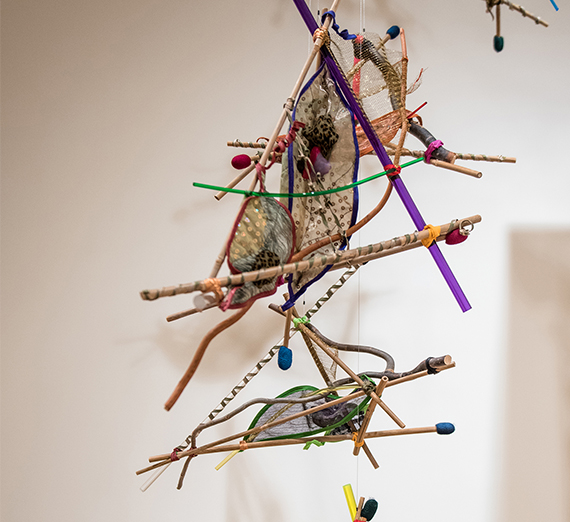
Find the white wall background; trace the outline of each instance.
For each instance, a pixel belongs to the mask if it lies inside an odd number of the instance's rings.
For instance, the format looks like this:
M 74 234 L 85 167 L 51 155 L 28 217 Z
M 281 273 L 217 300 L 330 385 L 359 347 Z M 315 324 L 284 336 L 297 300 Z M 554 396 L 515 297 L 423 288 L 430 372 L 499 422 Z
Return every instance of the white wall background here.
M 462 315 L 425 250 L 388 258 L 367 267 L 314 320 L 331 339 L 375 345 L 394 354 L 399 369 L 408 369 L 429 355 L 453 354 L 457 369 L 391 390 L 385 399 L 410 427 L 452 421 L 458 429 L 452 437 L 420 436 L 371 442 L 382 469 L 373 472 L 364 456 L 353 458 L 350 445 L 329 445 L 304 452 L 294 447 L 242 454 L 216 473 L 217 456 L 194 459 L 183 491 L 177 491 L 175 465 L 145 495 L 138 490 L 144 479 L 134 475 L 150 455 L 171 451 L 196 426 L 239 379 L 281 337 L 282 323 L 261 301 L 243 321 L 212 344 L 195 378 L 170 414 L 161 407 L 187 365 L 200 339 L 223 316 L 217 310 L 167 325 L 164 316 L 192 306 L 192 296 L 142 303 L 138 290 L 207 277 L 240 203 L 234 195 L 217 204 L 210 193 L 192 188 L 193 180 L 223 184 L 233 177 L 226 141 L 269 135 L 306 57 L 309 39 L 292 2 L 250 0 L 243 3 L 182 1 L 4 0 L 2 10 L 2 518 L 8 522 L 78 521 L 283 520 L 349 520 L 341 486 L 350 482 L 358 495 L 377 497 L 384 520 L 498 520 L 506 345 L 509 229 L 569 226 L 567 159 L 569 9 L 562 0 L 557 14 L 547 0 L 525 0 L 525 7 L 551 22 L 548 30 L 503 9 L 504 52 L 492 50 L 493 23 L 482 1 L 367 1 L 365 29 L 382 33 L 392 23 L 406 27 L 411 74 L 427 66 L 422 87 L 408 99 L 410 109 L 428 101 L 422 112 L 425 125 L 452 150 L 518 156 L 518 165 L 484 164 L 480 181 L 420 164 L 403 175 L 427 222 L 437 224 L 478 213 L 484 218 L 467 244 L 443 250 L 474 308 Z M 298 383 L 318 383 L 318 375 L 304 363 L 302 347 L 298 344 L 295 367 L 285 375 L 273 366 L 248 389 L 247 397 L 276 394 Z M 355 240 L 365 244 L 414 230 L 395 195 L 384 213 Z M 359 30 L 359 2 L 344 0 L 337 14 L 342 27 Z M 385 180 L 368 185 L 361 209 L 370 209 L 384 190 Z M 245 428 L 253 414 L 237 420 L 210 436 Z M 363 175 L 379 171 L 377 159 L 363 161 Z M 374 430 L 393 426 L 383 415 L 375 415 Z M 317 288 L 307 295 L 307 306 L 320 295 Z

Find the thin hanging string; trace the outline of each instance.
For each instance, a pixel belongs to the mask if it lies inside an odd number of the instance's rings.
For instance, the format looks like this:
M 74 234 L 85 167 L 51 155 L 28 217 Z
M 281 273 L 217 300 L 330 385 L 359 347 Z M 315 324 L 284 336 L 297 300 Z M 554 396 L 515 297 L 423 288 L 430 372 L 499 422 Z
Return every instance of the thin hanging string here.
M 357 334 L 357 342 L 360 347 L 361 343 L 361 274 L 359 270 L 357 282 Z M 365 31 L 365 0 L 360 0 L 360 30 L 359 34 L 363 34 Z M 360 474 L 360 453 L 357 457 L 356 466 L 356 493 L 357 491 L 356 499 L 360 498 L 359 480 Z M 360 374 L 360 349 L 359 351 L 357 361 L 357 374 Z M 361 245 L 361 234 L 359 229 L 357 240 L 359 248 Z

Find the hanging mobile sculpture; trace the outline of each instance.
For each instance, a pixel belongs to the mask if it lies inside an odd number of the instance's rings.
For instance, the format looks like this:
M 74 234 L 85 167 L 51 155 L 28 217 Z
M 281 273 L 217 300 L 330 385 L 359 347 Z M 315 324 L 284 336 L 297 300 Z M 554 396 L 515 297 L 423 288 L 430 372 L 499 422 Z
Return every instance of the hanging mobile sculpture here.
M 324 14 L 320 27 L 303 0 L 293 0 L 315 43 L 270 138 L 253 142 L 234 140 L 228 146 L 256 149 L 255 155 L 239 154 L 231 162 L 241 173 L 225 187 L 194 183 L 198 186 L 217 191 L 217 200 L 232 192 L 246 196 L 209 277 L 193 282 L 140 292 L 145 301 L 198 291 L 193 308 L 168 316 L 169 322 L 212 308 L 235 311 L 204 336 L 188 368 L 164 406 L 170 411 L 196 371 L 212 339 L 243 317 L 256 301 L 275 294 L 281 285 L 288 285 L 282 302 L 269 307 L 284 317 L 284 337 L 247 373 L 180 445 L 170 452 L 150 457 L 151 465 L 136 473 L 159 470 L 142 489 L 146 489 L 171 464 L 185 458 L 179 481 L 180 488 L 191 460 L 203 454 L 229 452 L 218 469 L 241 451 L 287 445 L 320 446 L 330 442 L 352 441 L 354 456 L 362 450 L 376 469 L 378 465 L 367 442 L 382 437 L 421 433 L 451 434 L 455 429 L 449 422 L 409 429 L 383 400 L 387 388 L 429 375 L 436 375 L 455 366 L 451 356 L 428 357 L 410 371 L 397 373 L 393 356 L 378 348 L 337 342 L 326 337 L 312 324 L 312 318 L 366 262 L 424 246 L 428 250 L 463 313 L 472 307 L 442 254 L 439 244 L 455 245 L 463 242 L 481 219 L 477 214 L 434 226 L 426 223 L 403 181 L 403 172 L 419 162 L 480 178 L 482 172 L 454 164 L 457 159 L 514 163 L 516 158 L 451 152 L 425 127 L 417 109 L 411 111 L 406 108 L 407 95 L 418 89 L 422 74 L 408 86 L 405 33 L 393 25 L 383 38 L 372 33 L 352 34 L 339 28 L 335 19 L 339 0 Z M 246 402 L 225 415 L 219 415 L 277 354 L 280 369 L 294 371 L 290 339 L 299 332 L 324 383 L 318 386 L 298 385 L 273 398 L 258 398 Z M 391 239 L 356 248 L 350 247 L 350 237 L 379 214 L 394 189 L 414 224 L 415 230 Z M 212 426 L 225 422 L 259 403 L 263 405 L 245 430 L 222 439 L 198 445 L 198 436 Z M 294 304 L 314 282 L 339 269 L 346 271 L 301 318 Z M 388 187 L 376 206 L 359 219 L 359 192 L 369 180 L 388 177 Z M 383 361 L 384 367 L 357 373 L 339 357 L 341 352 L 368 353 Z M 374 153 L 381 163 L 381 172 L 361 180 L 358 176 L 360 156 Z M 396 430 L 368 431 L 372 415 L 379 408 L 398 426 Z M 349 501 L 352 520 L 374 516 L 377 501 L 360 499 L 359 507 Z M 267 187 L 270 168 L 280 164 L 280 191 L 272 193 Z M 415 150 L 403 147 L 409 134 L 416 138 L 426 150 Z M 401 53 L 387 48 L 385 44 L 400 36 Z M 248 190 L 234 188 L 251 173 L 253 179 Z M 312 62 L 320 55 L 320 63 L 315 73 L 306 81 Z M 226 277 L 217 275 L 226 259 L 230 273 Z M 412 161 L 400 164 L 401 156 L 412 156 Z M 290 124 L 287 134 L 280 134 L 287 120 Z M 339 366 L 346 377 L 336 376 Z

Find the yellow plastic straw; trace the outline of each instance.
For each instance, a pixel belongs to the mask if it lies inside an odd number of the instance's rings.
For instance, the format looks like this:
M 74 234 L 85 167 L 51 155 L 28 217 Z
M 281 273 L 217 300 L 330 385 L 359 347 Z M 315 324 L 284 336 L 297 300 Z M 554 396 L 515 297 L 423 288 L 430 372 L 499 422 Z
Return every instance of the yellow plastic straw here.
M 355 520 L 357 511 L 357 508 L 353 491 L 351 485 L 347 483 L 343 488 L 346 499 L 348 506 L 351 518 L 351 522 Z
M 216 471 L 220 470 L 226 463 L 241 451 L 242 450 L 235 450 L 228 455 L 215 467 Z

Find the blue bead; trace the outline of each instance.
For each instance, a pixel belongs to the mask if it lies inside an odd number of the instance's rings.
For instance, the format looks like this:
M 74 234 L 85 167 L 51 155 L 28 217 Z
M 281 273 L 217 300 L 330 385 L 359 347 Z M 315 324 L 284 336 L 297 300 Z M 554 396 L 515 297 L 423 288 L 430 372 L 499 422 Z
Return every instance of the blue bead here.
M 395 26 L 391 26 L 386 32 L 390 37 L 392 39 L 396 38 L 400 33 L 400 29 L 398 26 L 394 25 Z
M 443 435 L 452 434 L 455 430 L 455 428 L 453 424 L 444 422 L 445 423 L 439 423 L 436 425 L 437 433 Z
M 284 370 L 288 370 L 292 365 L 293 353 L 288 347 L 284 346 L 280 346 L 278 356 L 278 365 L 280 369 Z

